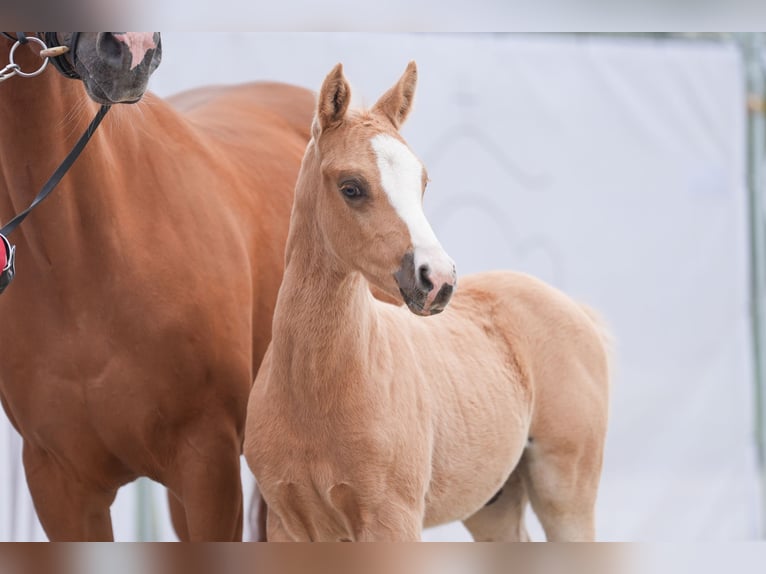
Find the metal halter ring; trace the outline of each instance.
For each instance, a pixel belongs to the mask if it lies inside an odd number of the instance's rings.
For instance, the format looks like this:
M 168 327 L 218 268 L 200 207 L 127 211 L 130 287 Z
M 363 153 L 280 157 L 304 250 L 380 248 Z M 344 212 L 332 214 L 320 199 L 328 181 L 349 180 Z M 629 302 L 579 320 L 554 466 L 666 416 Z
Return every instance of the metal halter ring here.
M 45 57 L 40 68 L 33 72 L 27 73 L 22 71 L 14 61 L 14 55 L 17 48 L 21 45 L 21 41 L 16 41 L 10 50 L 9 61 L 11 66 L 16 66 L 15 71 L 16 74 L 23 77 L 34 77 L 42 73 L 47 66 L 49 59 Z M 34 36 L 28 36 L 27 40 L 37 44 L 41 47 L 41 50 L 47 50 L 48 48 L 46 44 L 40 39 Z

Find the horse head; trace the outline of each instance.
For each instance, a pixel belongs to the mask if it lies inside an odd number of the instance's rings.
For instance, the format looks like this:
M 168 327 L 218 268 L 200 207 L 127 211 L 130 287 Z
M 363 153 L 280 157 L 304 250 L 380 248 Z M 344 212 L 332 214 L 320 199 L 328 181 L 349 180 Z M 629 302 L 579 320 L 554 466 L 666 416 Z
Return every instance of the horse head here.
M 395 298 L 401 298 L 414 314 L 426 316 L 441 312 L 447 305 L 456 286 L 455 264 L 441 246 L 424 214 L 422 202 L 428 178 L 424 165 L 411 150 L 398 130 L 411 109 L 417 75 L 415 64 L 411 62 L 398 82 L 384 94 L 369 111 L 348 111 L 350 89 L 339 63 L 327 77 L 321 89 L 308 154 L 317 160 L 304 162 L 314 166 L 315 188 L 322 189 L 311 199 L 321 231 L 331 251 L 346 267 L 359 272 L 373 285 Z
M 68 76 L 81 78 L 88 94 L 94 101 L 101 104 L 134 103 L 140 100 L 147 88 L 149 78 L 161 61 L 162 52 L 160 32 L 126 32 L 60 33 L 44 33 L 49 46 L 60 45 L 69 47 L 69 52 L 52 59 L 57 68 Z

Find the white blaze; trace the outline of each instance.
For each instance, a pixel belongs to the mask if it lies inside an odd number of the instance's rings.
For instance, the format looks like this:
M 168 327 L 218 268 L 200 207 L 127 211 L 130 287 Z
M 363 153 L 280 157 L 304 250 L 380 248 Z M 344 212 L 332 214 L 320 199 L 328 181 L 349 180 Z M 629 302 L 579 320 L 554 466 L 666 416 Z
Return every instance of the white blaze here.
M 380 133 L 370 141 L 376 154 L 382 187 L 386 193 L 391 204 L 409 229 L 414 248 L 440 245 L 422 209 L 422 164 L 407 146 L 392 136 Z
M 382 186 L 392 206 L 408 228 L 414 250 L 415 264 L 416 271 L 423 264 L 429 265 L 437 291 L 441 282 L 453 282 L 454 264 L 444 251 L 425 216 L 422 206 L 422 183 L 423 167 L 420 161 L 406 145 L 392 136 L 380 133 L 371 139 L 371 144 L 376 156 Z

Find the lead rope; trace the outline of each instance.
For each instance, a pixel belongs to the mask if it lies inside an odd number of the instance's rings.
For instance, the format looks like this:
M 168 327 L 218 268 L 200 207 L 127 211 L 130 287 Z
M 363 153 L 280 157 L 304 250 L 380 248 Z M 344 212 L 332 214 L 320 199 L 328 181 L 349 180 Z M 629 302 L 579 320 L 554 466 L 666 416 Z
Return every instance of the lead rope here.
M 0 256 L 0 295 L 6 289 L 13 279 L 15 274 L 15 246 L 10 243 L 6 236 L 15 230 L 33 210 L 39 204 L 48 197 L 77 159 L 90 140 L 106 114 L 112 107 L 106 104 L 101 106 L 96 115 L 70 152 L 54 172 L 28 207 L 14 217 L 0 229 L 0 248 L 2 252 Z M 30 40 L 21 32 L 15 39 L 4 33 L 2 34 L 22 44 Z M 63 70 L 62 72 L 69 77 L 80 77 L 66 74 Z M 73 42 L 77 39 L 75 35 Z

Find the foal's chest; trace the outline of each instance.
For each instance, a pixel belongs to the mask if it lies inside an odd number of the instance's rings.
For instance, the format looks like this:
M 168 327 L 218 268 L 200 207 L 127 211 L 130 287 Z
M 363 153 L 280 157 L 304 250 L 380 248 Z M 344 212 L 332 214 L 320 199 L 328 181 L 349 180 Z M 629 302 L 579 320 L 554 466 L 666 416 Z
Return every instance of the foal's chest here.
M 260 449 L 254 440 L 249 446 L 249 459 L 263 495 L 272 512 L 277 516 L 287 536 L 294 540 L 330 541 L 357 540 L 379 513 L 380 506 L 390 506 L 392 498 L 398 498 L 402 485 L 416 486 L 407 499 L 422 499 L 425 492 L 425 485 L 412 480 L 400 480 L 400 476 L 415 474 L 412 468 L 405 470 L 405 462 L 397 460 L 403 450 L 395 438 L 372 431 L 376 425 L 372 424 L 366 429 L 358 429 L 354 432 L 313 428 L 285 430 L 278 444 L 262 442 Z M 267 436 L 267 430 L 263 427 L 261 437 Z M 251 432 L 247 438 L 254 438 Z

